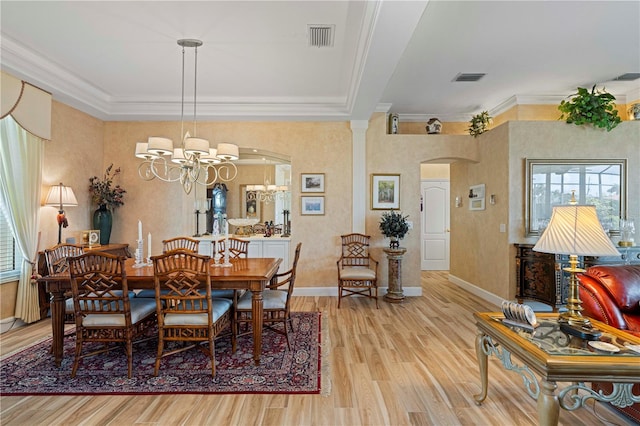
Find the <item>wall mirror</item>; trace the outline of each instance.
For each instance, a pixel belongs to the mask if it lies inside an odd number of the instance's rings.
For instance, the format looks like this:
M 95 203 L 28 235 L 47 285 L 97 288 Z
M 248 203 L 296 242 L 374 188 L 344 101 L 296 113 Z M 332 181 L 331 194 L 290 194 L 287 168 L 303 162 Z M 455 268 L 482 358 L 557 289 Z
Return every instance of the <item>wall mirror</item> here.
M 274 224 L 284 224 L 283 210 L 291 210 L 291 161 L 290 156 L 283 154 L 255 148 L 239 148 L 240 158 L 235 162 L 238 168 L 238 176 L 232 181 L 227 183 L 226 204 L 226 213 L 229 218 L 252 218 L 257 219 L 262 223 L 272 220 Z M 256 185 L 267 185 L 267 183 L 281 187 L 286 185 L 288 189 L 275 197 L 268 199 L 264 197 L 256 199 L 254 191 L 247 191 L 247 186 Z M 248 197 L 250 195 L 255 198 Z
M 553 206 L 568 204 L 574 192 L 578 204 L 595 205 L 598 216 L 605 231 L 619 231 L 619 220 L 626 217 L 626 160 L 622 159 L 604 160 L 562 160 L 526 159 L 526 177 L 527 187 L 525 212 L 526 236 L 534 236 L 541 235 L 550 220 Z

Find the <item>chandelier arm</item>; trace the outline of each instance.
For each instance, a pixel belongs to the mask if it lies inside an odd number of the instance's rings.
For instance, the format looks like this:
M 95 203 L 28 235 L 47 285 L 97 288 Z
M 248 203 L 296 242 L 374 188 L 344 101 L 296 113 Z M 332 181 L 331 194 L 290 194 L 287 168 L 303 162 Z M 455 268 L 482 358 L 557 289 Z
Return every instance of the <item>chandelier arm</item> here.
M 223 182 L 230 182 L 236 178 L 238 172 L 237 167 L 234 163 L 227 161 L 218 164 L 218 175 L 219 179 Z
M 140 178 L 146 181 L 148 181 L 152 180 L 157 176 L 152 172 L 151 165 L 151 160 L 147 159 L 138 165 L 138 173 Z
M 205 167 L 206 177 L 203 184 L 204 186 L 208 186 L 212 185 L 217 181 L 218 177 L 218 171 L 215 167 L 211 165 L 208 165 Z M 213 177 L 212 179 L 210 178 Z

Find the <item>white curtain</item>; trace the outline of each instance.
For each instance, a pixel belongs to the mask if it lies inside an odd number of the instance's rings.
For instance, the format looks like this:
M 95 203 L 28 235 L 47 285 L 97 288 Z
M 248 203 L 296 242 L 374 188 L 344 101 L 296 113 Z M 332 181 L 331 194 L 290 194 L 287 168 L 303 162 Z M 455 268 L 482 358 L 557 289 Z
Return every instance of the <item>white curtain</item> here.
M 37 285 L 31 283 L 32 266 L 37 256 L 40 202 L 41 196 L 41 182 L 44 146 L 44 141 L 25 130 L 9 115 L 0 120 L 0 200 L 9 212 L 9 224 L 16 238 L 17 252 L 17 260 L 21 262 L 21 273 L 18 287 L 16 307 L 14 316 L 29 324 L 40 319 Z

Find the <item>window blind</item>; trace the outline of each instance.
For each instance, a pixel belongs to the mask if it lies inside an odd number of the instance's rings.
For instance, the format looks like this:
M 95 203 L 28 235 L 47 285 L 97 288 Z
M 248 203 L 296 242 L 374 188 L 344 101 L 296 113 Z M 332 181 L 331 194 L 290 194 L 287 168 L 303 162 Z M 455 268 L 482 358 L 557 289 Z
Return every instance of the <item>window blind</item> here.
M 0 205 L 0 273 L 5 272 L 10 272 L 16 270 L 16 252 L 15 241 L 6 218 L 4 209 Z

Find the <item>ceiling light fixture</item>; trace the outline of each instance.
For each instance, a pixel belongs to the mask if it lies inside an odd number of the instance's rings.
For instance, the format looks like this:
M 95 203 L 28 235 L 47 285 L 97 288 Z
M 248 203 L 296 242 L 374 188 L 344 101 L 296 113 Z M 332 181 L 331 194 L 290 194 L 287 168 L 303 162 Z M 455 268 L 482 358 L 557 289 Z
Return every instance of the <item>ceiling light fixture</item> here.
M 195 184 L 210 186 L 218 180 L 225 182 L 233 181 L 237 174 L 237 167 L 232 161 L 239 159 L 239 150 L 237 145 L 229 143 L 219 143 L 216 148 L 211 148 L 208 140 L 197 137 L 197 116 L 196 112 L 197 100 L 197 50 L 204 42 L 194 39 L 181 39 L 176 42 L 182 48 L 182 83 L 180 147 L 174 148 L 172 139 L 154 136 L 149 137 L 147 142 L 136 142 L 135 156 L 144 160 L 138 167 L 139 176 L 145 180 L 159 179 L 166 182 L 180 182 L 188 195 Z M 188 131 L 184 133 L 185 81 L 185 48 L 194 48 L 194 85 L 193 108 L 193 137 Z

